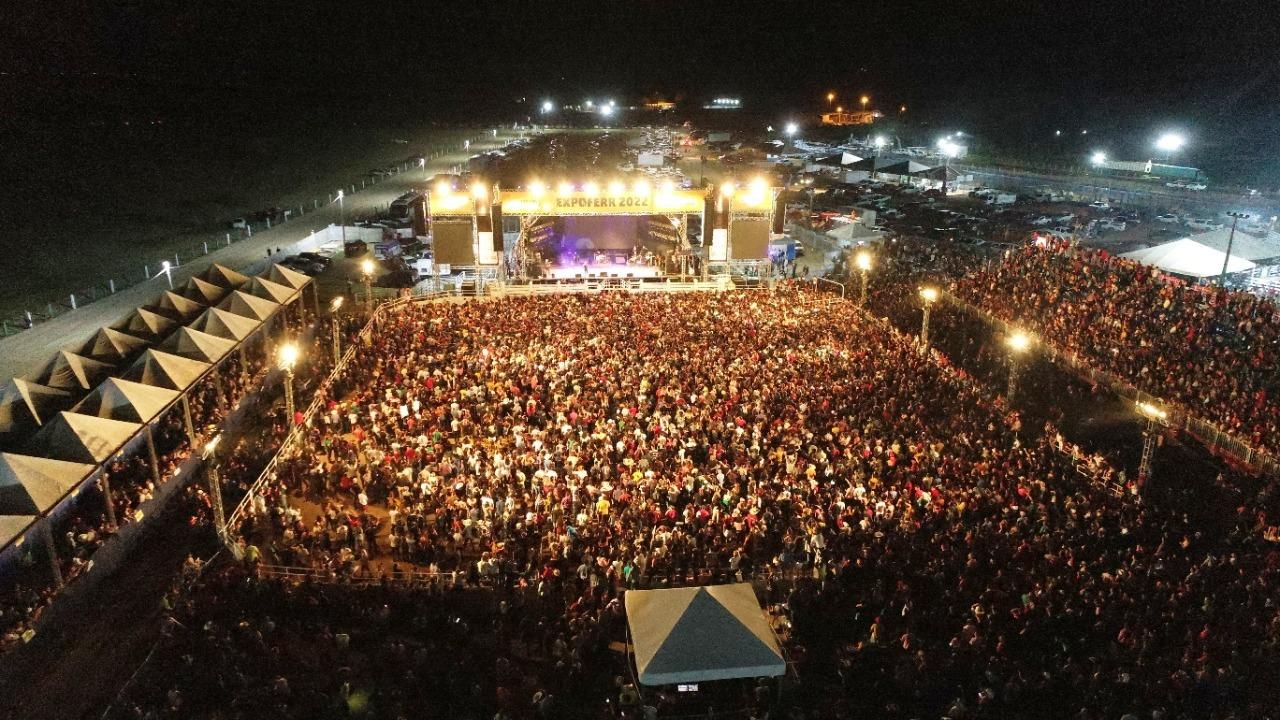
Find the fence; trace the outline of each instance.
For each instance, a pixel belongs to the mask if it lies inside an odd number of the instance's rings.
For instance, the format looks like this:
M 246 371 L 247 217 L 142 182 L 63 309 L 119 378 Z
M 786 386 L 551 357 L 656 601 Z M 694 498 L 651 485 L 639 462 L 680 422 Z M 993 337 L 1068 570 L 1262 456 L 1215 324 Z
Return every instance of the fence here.
M 223 248 L 251 239 L 255 234 L 294 222 L 303 216 L 325 211 L 331 211 L 339 196 L 335 193 L 323 199 L 313 198 L 309 204 L 304 202 L 259 220 L 246 218 L 243 226 L 228 229 L 220 235 L 212 234 L 197 245 L 190 245 L 169 255 L 146 262 L 135 268 L 85 286 L 9 317 L 0 317 L 0 338 L 17 334 L 36 325 L 73 311 L 85 305 L 154 279 L 184 265 L 213 254 Z M 344 197 L 355 194 L 401 174 L 420 170 L 426 173 L 425 163 L 466 151 L 475 138 L 470 138 L 461 144 L 432 147 L 419 164 L 407 161 L 381 169 L 378 173 L 347 184 L 340 191 Z
M 1091 383 L 1105 386 L 1120 397 L 1135 404 L 1146 403 L 1160 407 L 1169 412 L 1170 425 L 1184 430 L 1204 443 L 1212 454 L 1232 460 L 1252 469 L 1273 474 L 1280 474 L 1280 463 L 1275 456 L 1223 430 L 1210 421 L 1194 415 L 1187 408 L 1141 390 L 1116 374 L 1100 369 L 1069 351 L 1063 350 L 1047 342 L 1044 346 L 1050 359 Z M 981 319 L 1007 333 L 1017 329 L 1011 324 L 945 290 L 940 290 L 941 297 L 950 304 Z

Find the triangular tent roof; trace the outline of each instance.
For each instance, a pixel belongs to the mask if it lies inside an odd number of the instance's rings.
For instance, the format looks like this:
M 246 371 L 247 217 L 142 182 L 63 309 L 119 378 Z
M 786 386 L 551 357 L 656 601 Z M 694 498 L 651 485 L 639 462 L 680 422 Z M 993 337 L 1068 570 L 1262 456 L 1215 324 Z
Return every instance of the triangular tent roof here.
M 208 363 L 152 349 L 148 349 L 122 376 L 125 379 L 153 386 L 182 391 L 191 386 L 209 367 Z
M 173 390 L 116 378 L 110 378 L 97 387 L 91 394 L 74 407 L 73 412 L 88 415 L 136 423 L 148 423 L 179 397 L 179 393 Z
M 283 304 L 297 295 L 298 291 L 292 287 L 260 277 L 253 277 L 247 286 L 242 289 L 253 295 L 271 300 L 277 303 Z
M 137 337 L 153 340 L 157 340 L 168 334 L 178 324 L 172 319 L 145 309 L 138 307 L 123 320 L 114 324 L 113 328 Z
M 244 339 L 262 325 L 260 321 L 217 308 L 209 308 L 201 316 L 191 323 L 189 327 L 205 333 L 232 340 L 238 341 Z
M 9 453 L 0 453 L 0 515 L 11 516 L 29 516 L 41 514 L 53 507 L 95 469 L 94 465 Z M 0 541 L 7 542 L 4 533 L 0 532 Z M 0 520 L 0 529 L 5 524 Z
M 26 532 L 34 523 L 37 519 L 37 516 L 25 515 L 13 515 L 9 516 L 0 516 L 0 547 L 7 547 L 13 540 Z
M 118 364 L 134 356 L 147 347 L 147 341 L 127 334 L 119 330 L 108 327 L 99 329 L 92 337 L 77 350 L 77 354 L 113 364 Z
M 30 378 L 40 384 L 63 390 L 87 390 L 93 387 L 99 378 L 109 373 L 113 366 L 93 359 L 81 356 L 63 349 L 57 353 L 38 373 Z
M 956 169 L 945 166 L 937 166 L 914 173 L 916 177 L 929 180 L 942 181 L 944 178 L 949 181 L 956 180 L 960 174 Z
M 184 321 L 196 315 L 207 305 L 213 302 L 205 302 L 190 298 L 172 291 L 166 291 L 152 304 L 147 306 L 147 309 L 175 320 Z
M 224 288 L 238 288 L 249 281 L 249 277 L 228 267 L 215 263 L 210 266 L 198 276 L 204 280 Z
M 0 386 L 0 433 L 12 432 L 26 428 L 33 428 L 41 424 L 51 409 L 65 408 L 73 402 L 71 393 L 18 378 L 13 378 Z
M 786 671 L 780 648 L 749 583 L 656 590 L 630 590 L 624 597 L 640 682 L 646 686 L 780 675 Z
M 207 363 L 216 363 L 228 354 L 236 345 L 235 341 L 225 339 L 186 327 L 182 327 L 168 337 L 157 347 L 162 351 Z
M 304 274 L 290 269 L 278 264 L 273 264 L 265 276 L 269 280 L 292 287 L 296 289 L 300 289 L 310 282 L 311 278 Z
M 84 463 L 100 463 L 114 455 L 142 426 L 138 424 L 64 411 L 45 424 L 27 445 L 28 451 L 39 456 Z
M 196 277 L 192 277 L 182 286 L 181 295 L 204 305 L 213 305 L 226 294 L 227 289 Z
M 891 175 L 907 175 L 924 171 L 929 169 L 929 166 L 908 160 L 877 168 L 879 173 Z
M 245 317 L 253 318 L 259 321 L 265 321 L 280 307 L 278 303 L 237 290 L 230 293 L 217 307 Z
M 1189 238 L 1184 238 L 1156 246 L 1123 254 L 1121 257 L 1134 260 L 1140 263 L 1153 266 L 1170 273 L 1198 278 L 1215 276 L 1221 273 L 1226 254 L 1201 244 Z M 1228 272 L 1240 272 L 1255 267 L 1254 263 L 1233 254 L 1228 265 Z

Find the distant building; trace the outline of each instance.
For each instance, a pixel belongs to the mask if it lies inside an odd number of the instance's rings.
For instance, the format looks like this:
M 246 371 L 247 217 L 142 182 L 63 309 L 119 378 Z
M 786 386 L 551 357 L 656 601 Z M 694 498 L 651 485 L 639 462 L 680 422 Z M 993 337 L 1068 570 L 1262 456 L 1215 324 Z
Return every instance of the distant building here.
M 878 111 L 869 110 L 847 111 L 839 110 L 821 114 L 821 122 L 825 125 L 841 126 L 860 125 L 868 125 L 873 123 L 875 119 L 882 116 Z
M 663 100 L 652 100 L 654 101 L 645 102 L 643 106 L 647 109 L 661 112 L 674 109 L 676 105 L 674 102 Z
M 1141 178 L 1148 177 L 1175 180 L 1199 180 L 1205 178 L 1198 168 L 1155 163 L 1151 160 L 1143 161 L 1121 161 L 1105 160 L 1093 163 L 1096 173 L 1119 177 L 1128 177 Z

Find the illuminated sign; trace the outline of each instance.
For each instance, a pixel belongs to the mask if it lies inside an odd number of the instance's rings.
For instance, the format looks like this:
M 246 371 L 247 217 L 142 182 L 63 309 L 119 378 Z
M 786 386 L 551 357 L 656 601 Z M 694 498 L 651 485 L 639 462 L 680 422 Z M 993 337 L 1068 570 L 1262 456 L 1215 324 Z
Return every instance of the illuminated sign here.
M 469 195 L 458 193 L 449 193 L 445 194 L 434 192 L 429 194 L 429 211 L 432 216 L 464 216 L 474 214 L 475 208 L 473 200 Z
M 637 193 L 630 191 L 614 194 L 602 191 L 589 193 L 584 191 L 539 193 L 502 191 L 501 204 L 503 214 L 511 216 L 536 215 L 636 215 L 702 213 L 705 196 L 702 191 L 669 190 L 650 193 Z

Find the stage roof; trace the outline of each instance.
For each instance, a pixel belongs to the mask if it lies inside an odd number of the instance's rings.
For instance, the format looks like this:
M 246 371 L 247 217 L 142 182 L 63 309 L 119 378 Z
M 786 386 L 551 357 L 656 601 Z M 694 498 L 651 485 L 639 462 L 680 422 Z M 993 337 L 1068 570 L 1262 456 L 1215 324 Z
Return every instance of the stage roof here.
M 650 686 L 741 678 L 782 675 L 786 668 L 779 646 L 749 582 L 725 585 L 654 590 L 630 590 L 625 595 L 626 610 L 640 683 Z

